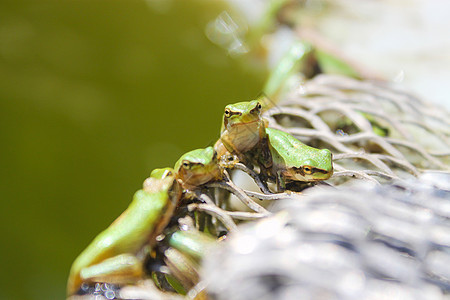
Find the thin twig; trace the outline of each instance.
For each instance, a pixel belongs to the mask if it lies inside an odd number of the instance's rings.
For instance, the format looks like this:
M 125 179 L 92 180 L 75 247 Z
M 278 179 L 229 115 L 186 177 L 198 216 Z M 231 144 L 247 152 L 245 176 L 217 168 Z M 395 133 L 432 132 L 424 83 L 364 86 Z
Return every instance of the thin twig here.
M 246 173 L 253 178 L 253 179 L 260 189 L 264 194 L 271 194 L 271 193 L 266 184 L 262 182 L 260 178 L 257 173 L 252 170 L 243 164 L 241 163 L 236 163 L 234 166 L 235 168 L 240 170 Z
M 356 171 L 348 170 L 346 171 L 339 171 L 334 173 L 333 176 L 334 177 L 353 177 L 361 179 L 365 179 L 372 182 L 377 183 L 375 184 L 380 185 L 380 183 L 376 180 L 363 172 L 359 171 Z
M 206 194 L 202 193 L 200 190 L 196 190 L 195 193 L 196 197 L 203 202 L 210 205 L 215 205 L 214 201 Z
M 207 212 L 215 217 L 226 227 L 228 231 L 232 232 L 237 230 L 237 225 L 236 225 L 231 217 L 225 211 L 214 205 L 204 204 L 193 203 L 188 205 L 188 209 L 191 211 L 196 210 Z
M 256 198 L 262 200 L 281 200 L 289 197 L 290 194 L 286 193 L 268 194 L 263 194 L 251 191 L 245 191 L 245 192 L 248 196 Z
M 267 217 L 267 215 L 265 214 L 249 212 L 235 211 L 227 211 L 227 214 L 234 219 L 243 220 L 247 220 L 247 221 L 251 220 L 255 220 Z
M 247 196 L 245 192 L 234 184 L 231 180 L 228 173 L 225 169 L 224 172 L 225 181 L 208 183 L 206 186 L 209 187 L 226 189 L 227 190 L 234 194 L 239 200 L 251 209 L 255 211 L 256 212 L 266 214 L 267 216 L 271 214 L 270 212 L 269 212 L 263 207 L 254 201 L 248 196 Z

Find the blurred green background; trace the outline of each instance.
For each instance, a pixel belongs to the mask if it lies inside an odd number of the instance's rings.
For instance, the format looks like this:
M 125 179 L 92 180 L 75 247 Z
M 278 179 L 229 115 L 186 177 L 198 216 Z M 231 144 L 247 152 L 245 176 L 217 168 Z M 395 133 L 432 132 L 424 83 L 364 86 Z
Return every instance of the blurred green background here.
M 0 123 L 1 159 L 0 197 L 1 201 L 0 299 L 64 299 L 68 271 L 73 260 L 99 232 L 108 226 L 127 206 L 134 192 L 154 168 L 172 166 L 181 154 L 192 149 L 211 145 L 218 136 L 223 108 L 227 103 L 254 98 L 260 91 L 266 74 L 260 64 L 248 65 L 248 58 L 233 59 L 222 49 L 212 44 L 204 35 L 205 25 L 216 17 L 224 8 L 216 1 L 167 1 L 153 8 L 145 1 L 2 1 L 0 5 Z

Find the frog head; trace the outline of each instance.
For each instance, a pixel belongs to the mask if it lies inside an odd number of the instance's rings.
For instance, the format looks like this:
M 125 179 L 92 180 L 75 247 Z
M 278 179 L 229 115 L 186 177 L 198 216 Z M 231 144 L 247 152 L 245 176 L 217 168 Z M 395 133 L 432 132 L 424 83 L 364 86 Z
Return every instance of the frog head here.
M 261 102 L 257 100 L 247 102 L 243 102 L 227 105 L 225 109 L 221 132 L 220 141 L 227 150 L 232 153 L 244 153 L 252 149 L 263 139 L 266 134 L 265 131 L 266 123 L 261 117 L 261 113 L 262 107 Z
M 152 178 L 159 179 L 163 179 L 174 175 L 174 169 L 168 167 L 166 168 L 161 168 L 155 169 L 151 172 L 150 177 Z
M 220 179 L 221 177 L 221 171 L 215 161 L 215 153 L 213 147 L 208 147 L 206 148 L 193 150 L 182 155 L 176 163 L 174 168 L 177 178 L 185 188 L 192 188 L 206 183 L 210 181 Z
M 143 184 L 143 189 L 148 192 L 153 193 L 164 191 L 171 191 L 178 195 L 179 189 L 176 182 L 176 178 L 174 169 L 170 168 L 160 168 L 158 169 L 154 169 L 151 173 L 150 177 L 145 180 Z
M 262 106 L 258 100 L 253 100 L 253 101 L 234 103 L 236 104 L 230 104 L 225 107 L 223 123 L 222 132 L 226 129 L 233 128 L 231 127 L 242 125 L 250 124 L 261 120 L 261 114 Z
M 293 169 L 295 173 L 293 177 L 300 181 L 317 181 L 329 179 L 333 175 L 332 154 L 328 149 L 320 149 L 322 150 L 317 150 L 314 156 L 303 160 L 299 167 L 294 167 Z

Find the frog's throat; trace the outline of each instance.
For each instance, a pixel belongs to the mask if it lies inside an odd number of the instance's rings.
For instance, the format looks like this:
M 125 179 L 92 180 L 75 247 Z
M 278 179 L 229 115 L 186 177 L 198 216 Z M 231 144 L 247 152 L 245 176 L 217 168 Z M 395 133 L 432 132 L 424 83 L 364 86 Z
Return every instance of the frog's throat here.
M 263 125 L 260 121 L 261 120 L 248 123 L 239 123 L 223 132 L 221 136 L 221 140 L 228 151 L 233 152 L 241 153 L 246 152 L 253 148 L 260 141 L 261 137 L 260 129 Z
M 180 178 L 183 183 L 184 187 L 193 188 L 214 180 L 221 179 L 221 174 L 220 170 L 215 163 L 206 166 L 197 170 L 189 171 L 181 170 L 180 174 Z
M 261 121 L 261 119 L 260 118 L 256 118 L 255 120 L 247 122 L 239 122 L 231 124 L 230 123 L 230 127 L 243 126 L 247 125 Z

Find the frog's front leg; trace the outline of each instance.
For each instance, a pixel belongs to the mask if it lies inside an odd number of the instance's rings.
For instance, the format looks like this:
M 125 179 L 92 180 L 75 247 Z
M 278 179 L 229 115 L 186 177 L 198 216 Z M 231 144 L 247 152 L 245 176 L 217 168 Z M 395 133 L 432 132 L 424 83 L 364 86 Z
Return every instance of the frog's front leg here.
M 144 274 L 143 265 L 142 261 L 133 254 L 129 253 L 125 253 L 104 260 L 100 263 L 84 268 L 80 272 L 80 277 L 83 282 L 106 282 L 116 284 L 134 283 L 141 279 Z
M 277 191 L 280 192 L 284 192 L 286 189 L 286 185 L 285 178 L 281 171 L 279 171 L 276 173 L 276 177 Z
M 222 139 L 219 139 L 214 146 L 214 148 L 216 155 L 217 159 L 217 163 L 220 167 L 228 169 L 233 169 L 236 164 L 240 162 L 241 162 L 241 158 L 237 155 L 236 154 L 232 154 L 225 146 L 221 140 Z
M 256 150 L 256 156 L 257 163 L 260 167 L 262 169 L 268 169 L 272 167 L 273 163 L 272 156 L 270 152 L 269 145 L 268 136 L 263 136 L 265 137 L 261 139 L 259 146 Z

